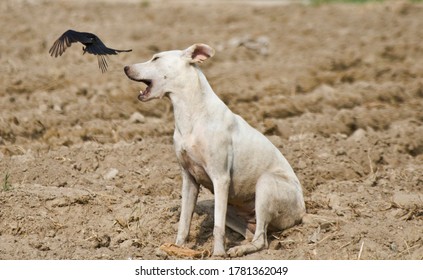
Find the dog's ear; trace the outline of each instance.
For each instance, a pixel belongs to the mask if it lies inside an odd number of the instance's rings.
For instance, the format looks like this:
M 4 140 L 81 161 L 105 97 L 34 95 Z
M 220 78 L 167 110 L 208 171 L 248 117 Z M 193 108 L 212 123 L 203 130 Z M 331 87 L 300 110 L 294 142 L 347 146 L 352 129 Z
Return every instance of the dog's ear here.
M 215 52 L 214 49 L 209 46 L 205 44 L 195 44 L 183 51 L 183 57 L 187 59 L 190 63 L 201 63 L 211 57 L 214 56 Z

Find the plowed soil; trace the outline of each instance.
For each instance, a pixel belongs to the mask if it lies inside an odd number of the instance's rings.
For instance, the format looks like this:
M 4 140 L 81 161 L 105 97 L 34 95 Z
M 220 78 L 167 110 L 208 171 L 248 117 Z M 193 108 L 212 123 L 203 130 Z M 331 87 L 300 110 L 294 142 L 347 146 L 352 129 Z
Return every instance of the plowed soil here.
M 216 49 L 216 56 L 201 66 L 215 91 L 230 108 L 267 136 L 282 152 L 292 165 L 303 185 L 309 221 L 293 228 L 269 235 L 269 249 L 243 257 L 247 259 L 423 259 L 423 5 L 399 1 L 361 5 L 282 5 L 279 1 L 260 2 L 118 1 L 7 1 L 0 3 L 1 23 L 0 29 L 0 259 L 172 259 L 157 248 L 165 242 L 174 242 L 180 210 L 181 180 L 172 142 L 174 124 L 171 103 L 166 99 L 142 103 L 136 99 L 141 85 L 128 79 L 122 70 L 125 65 L 147 60 L 157 51 L 185 48 L 197 42 L 207 43 Z M 67 29 L 94 32 L 109 46 L 134 51 L 109 58 L 109 72 L 101 74 L 94 56 L 82 55 L 81 45 L 74 45 L 58 58 L 49 57 L 48 51 L 54 40 Z M 212 250 L 213 197 L 205 188 L 201 193 L 193 219 L 188 247 L 200 250 Z M 227 229 L 227 247 L 240 244 L 242 237 Z

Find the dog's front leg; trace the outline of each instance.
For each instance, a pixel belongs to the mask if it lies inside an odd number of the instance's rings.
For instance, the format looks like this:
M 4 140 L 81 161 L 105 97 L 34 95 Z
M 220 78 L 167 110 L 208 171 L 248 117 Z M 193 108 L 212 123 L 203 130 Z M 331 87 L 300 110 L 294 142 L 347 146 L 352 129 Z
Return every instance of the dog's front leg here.
M 229 187 L 230 183 L 230 179 L 229 175 L 224 175 L 213 181 L 214 193 L 215 198 L 214 219 L 214 229 L 213 233 L 214 239 L 214 246 L 213 255 L 218 256 L 225 256 L 225 229 L 227 208 Z
M 192 177 L 186 170 L 182 169 L 182 199 L 181 212 L 180 219 L 178 227 L 178 231 L 176 240 L 176 244 L 180 246 L 185 243 L 189 234 L 190 226 L 194 209 L 197 199 L 199 190 L 199 186 Z

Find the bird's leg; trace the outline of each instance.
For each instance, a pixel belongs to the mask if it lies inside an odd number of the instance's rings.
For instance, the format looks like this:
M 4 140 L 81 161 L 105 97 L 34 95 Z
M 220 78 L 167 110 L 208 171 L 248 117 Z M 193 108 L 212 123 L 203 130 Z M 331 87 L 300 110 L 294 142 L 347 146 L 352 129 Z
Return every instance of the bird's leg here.
M 82 48 L 83 52 L 83 56 L 86 52 L 86 47 L 84 47 Z

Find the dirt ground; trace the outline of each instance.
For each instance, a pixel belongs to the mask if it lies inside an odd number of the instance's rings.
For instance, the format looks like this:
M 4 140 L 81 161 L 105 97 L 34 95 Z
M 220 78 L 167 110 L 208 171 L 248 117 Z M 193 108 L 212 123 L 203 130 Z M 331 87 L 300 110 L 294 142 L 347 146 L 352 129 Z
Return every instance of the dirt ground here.
M 142 103 L 136 99 L 141 85 L 126 78 L 123 72 L 124 65 L 147 60 L 156 51 L 185 48 L 196 42 L 207 43 L 216 49 L 215 57 L 201 66 L 215 91 L 230 108 L 267 136 L 288 159 L 302 182 L 310 221 L 285 231 L 270 234 L 269 249 L 249 255 L 243 259 L 423 259 L 423 5 L 399 1 L 361 5 L 281 5 L 279 1 L 259 2 L 186 2 L 113 1 L 7 1 L 0 2 L 1 27 L 0 53 L 0 259 L 171 259 L 158 249 L 161 244 L 174 241 L 179 217 L 181 180 L 172 142 L 174 124 L 171 103 L 165 99 Z M 109 72 L 101 74 L 95 57 L 82 54 L 81 45 L 71 47 L 59 58 L 51 58 L 47 52 L 55 39 L 69 28 L 96 33 L 108 46 L 134 51 L 109 58 Z M 213 196 L 203 188 L 193 219 L 188 247 L 212 250 Z M 243 241 L 239 235 L 227 229 L 227 247 Z

